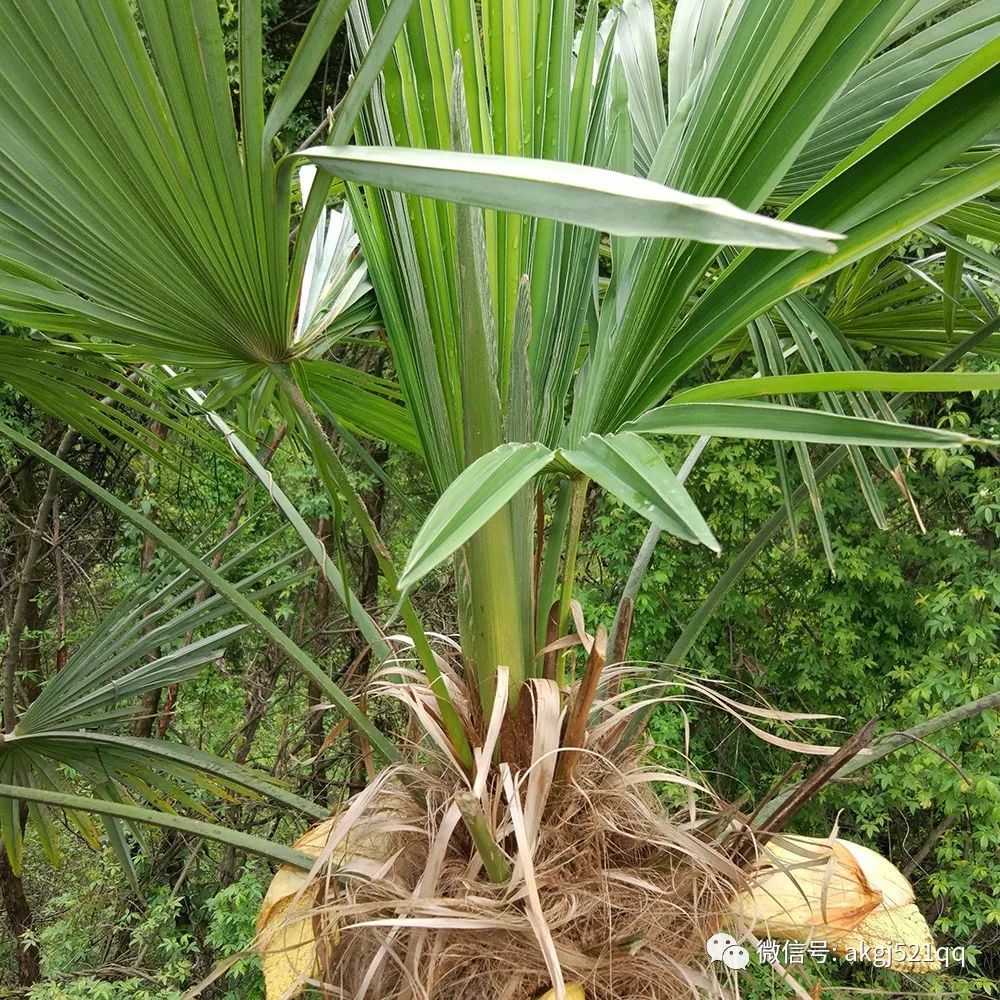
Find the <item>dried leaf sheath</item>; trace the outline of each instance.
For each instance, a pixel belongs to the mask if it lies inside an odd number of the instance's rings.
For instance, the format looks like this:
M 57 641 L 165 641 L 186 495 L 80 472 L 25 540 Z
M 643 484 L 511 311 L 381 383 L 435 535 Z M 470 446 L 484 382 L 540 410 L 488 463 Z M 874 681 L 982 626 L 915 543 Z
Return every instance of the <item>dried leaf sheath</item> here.
M 661 983 L 665 996 L 686 995 L 693 985 L 721 996 L 711 974 L 702 971 L 705 940 L 725 918 L 729 900 L 744 882 L 739 870 L 710 842 L 689 829 L 685 818 L 665 816 L 649 786 L 670 776 L 640 767 L 632 755 L 610 761 L 615 727 L 607 727 L 608 745 L 590 737 L 568 783 L 554 778 L 558 741 L 558 703 L 551 682 L 529 681 L 522 701 L 534 704 L 533 753 L 520 773 L 508 770 L 507 791 L 491 754 L 476 753 L 480 766 L 474 786 L 511 862 L 510 882 L 497 886 L 484 869 L 475 842 L 457 820 L 456 795 L 469 795 L 462 774 L 429 748 L 447 741 L 432 717 L 433 697 L 424 685 L 387 684 L 383 692 L 426 707 L 421 716 L 430 730 L 426 760 L 419 766 L 401 765 L 380 780 L 378 791 L 353 800 L 338 817 L 319 826 L 300 845 L 322 843 L 334 826 L 350 847 L 327 839 L 324 852 L 333 867 L 318 866 L 311 879 L 279 873 L 267 898 L 272 901 L 261 922 L 270 1000 L 280 997 L 294 975 L 330 984 L 355 997 L 395 996 L 411 978 L 435 996 L 469 1000 L 487 995 L 529 1000 L 553 986 L 544 953 L 557 954 L 569 997 L 608 1000 L 648 997 L 648 983 Z M 291 917 L 275 903 L 297 893 L 301 908 Z M 388 935 L 405 971 L 382 949 Z M 311 894 L 330 881 L 324 902 Z M 284 943 L 289 958 L 284 962 L 275 951 Z
M 764 847 L 751 890 L 739 896 L 733 905 L 734 916 L 750 925 L 755 935 L 777 939 L 824 942 L 840 956 L 873 948 L 885 949 L 891 968 L 912 972 L 933 972 L 941 967 L 927 922 L 915 905 L 912 887 L 898 869 L 883 857 L 866 847 L 838 839 L 828 840 L 796 836 L 780 836 Z

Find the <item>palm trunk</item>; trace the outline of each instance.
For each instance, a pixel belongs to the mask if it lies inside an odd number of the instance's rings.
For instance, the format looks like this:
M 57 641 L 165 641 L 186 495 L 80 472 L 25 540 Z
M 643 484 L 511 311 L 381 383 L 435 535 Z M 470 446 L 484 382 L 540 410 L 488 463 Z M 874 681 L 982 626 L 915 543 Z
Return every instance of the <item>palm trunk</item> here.
M 34 927 L 32 912 L 26 896 L 22 877 L 14 871 L 4 850 L 0 849 L 0 889 L 7 917 L 8 926 L 14 942 L 17 959 L 17 979 L 19 987 L 26 988 L 37 983 L 41 977 L 40 953 L 37 945 L 26 941 L 24 935 L 32 931 Z M 22 806 L 21 813 L 22 832 L 27 818 L 27 810 Z
M 518 691 L 527 673 L 527 653 L 528 625 L 523 620 L 524 605 L 518 587 L 523 586 L 527 592 L 530 583 L 516 579 L 516 550 L 510 509 L 495 516 L 464 546 L 457 559 L 459 577 L 460 627 L 466 677 L 478 687 L 483 714 L 488 717 L 492 707 L 498 666 L 505 666 L 509 669 L 512 701 L 516 703 Z

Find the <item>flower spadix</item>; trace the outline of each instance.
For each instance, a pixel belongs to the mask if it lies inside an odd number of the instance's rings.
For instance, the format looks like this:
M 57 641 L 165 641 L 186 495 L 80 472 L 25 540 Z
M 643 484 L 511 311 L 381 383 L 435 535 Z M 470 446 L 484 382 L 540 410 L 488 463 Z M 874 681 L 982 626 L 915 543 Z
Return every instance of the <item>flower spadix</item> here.
M 914 891 L 905 876 L 891 862 L 869 848 L 840 839 L 832 840 L 786 835 L 770 842 L 763 850 L 751 889 L 739 895 L 733 903 L 733 917 L 749 926 L 757 937 L 806 942 L 825 942 L 832 952 L 866 960 L 876 953 L 886 966 L 903 971 L 930 972 L 940 968 L 929 926 L 914 902 Z
M 565 994 L 566 1000 L 586 1000 L 586 995 L 582 987 L 576 983 L 567 983 L 565 986 Z M 540 1000 L 556 1000 L 557 994 L 555 989 L 553 988 L 537 999 Z
M 264 898 L 258 919 L 256 949 L 260 955 L 268 1000 L 292 1000 L 319 974 L 319 951 L 317 938 L 335 946 L 339 943 L 340 933 L 336 926 L 330 926 L 330 910 L 319 911 L 332 887 L 330 880 L 284 864 L 277 871 Z M 331 841 L 343 819 L 336 815 L 309 829 L 294 845 L 297 849 L 318 859 L 325 855 L 331 866 L 344 869 L 363 870 L 373 861 L 379 864 L 392 852 L 391 836 L 351 836 Z

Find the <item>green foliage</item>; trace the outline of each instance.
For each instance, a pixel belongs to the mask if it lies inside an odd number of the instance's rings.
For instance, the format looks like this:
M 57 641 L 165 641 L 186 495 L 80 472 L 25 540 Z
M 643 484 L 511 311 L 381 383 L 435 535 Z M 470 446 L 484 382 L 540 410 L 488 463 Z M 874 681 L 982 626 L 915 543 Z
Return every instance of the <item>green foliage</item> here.
M 262 61 L 263 91 L 268 99 L 273 98 L 314 4 L 311 0 L 261 0 L 261 14 L 264 49 Z M 298 108 L 290 117 L 280 133 L 280 140 L 284 149 L 293 151 L 310 134 L 322 118 L 327 106 L 335 101 L 346 80 L 346 53 L 343 39 L 338 39 L 331 47 Z M 217 0 L 225 50 L 227 74 L 234 94 L 239 95 L 239 0 Z
M 243 867 L 237 880 L 219 889 L 210 865 L 200 877 L 188 878 L 177 892 L 172 884 L 159 883 L 156 871 L 146 870 L 142 904 L 138 907 L 111 853 L 96 856 L 85 851 L 63 870 L 61 890 L 47 897 L 39 917 L 42 928 L 36 937 L 43 953 L 45 979 L 28 993 L 29 1000 L 179 1000 L 180 994 L 211 968 L 212 962 L 238 956 L 222 981 L 222 988 L 210 993 L 214 1000 L 262 1000 L 264 994 L 259 959 L 248 950 L 254 939 L 256 918 L 270 874 L 264 865 L 252 861 Z
M 178 1000 L 191 975 L 199 941 L 184 924 L 182 913 L 184 897 L 172 893 L 169 886 L 149 886 L 141 910 L 128 905 L 128 890 L 110 852 L 103 856 L 83 854 L 84 866 L 70 869 L 72 882 L 46 902 L 44 927 L 37 936 L 44 958 L 45 980 L 29 992 L 29 1000 Z M 114 941 L 128 941 L 127 953 L 133 958 L 135 974 L 129 975 L 129 964 L 123 960 L 110 975 L 100 973 Z M 79 976 L 80 969 L 95 969 L 94 974 Z
M 796 539 L 785 536 L 769 547 L 728 595 L 688 656 L 686 671 L 735 684 L 743 700 L 763 699 L 776 708 L 838 715 L 827 724 L 781 732 L 794 738 L 836 743 L 877 715 L 883 732 L 901 730 L 1000 688 L 1000 570 L 993 554 L 1000 536 L 997 514 L 1000 474 L 992 454 L 966 455 L 967 461 L 942 461 L 945 453 L 929 453 L 907 465 L 907 479 L 928 530 L 922 535 L 907 502 L 890 482 L 879 487 L 890 521 L 885 533 L 875 528 L 849 468 L 834 474 L 823 485 L 823 506 L 831 531 L 837 576 L 830 575 L 818 535 L 805 520 Z M 965 945 L 976 967 L 931 982 L 967 998 L 995 994 L 1000 976 L 996 887 L 1000 882 L 1000 792 L 996 757 L 1000 725 L 994 712 L 934 734 L 928 746 L 914 745 L 887 757 L 861 779 L 826 789 L 796 820 L 795 832 L 826 836 L 837 821 L 842 835 L 881 850 L 902 868 L 948 816 L 955 822 L 939 836 L 910 877 L 940 944 Z M 720 560 L 662 538 L 636 604 L 631 658 L 655 663 L 663 659 L 691 612 L 732 558 L 779 502 L 773 456 L 759 445 L 715 441 L 687 484 L 724 548 Z M 792 756 L 741 731 L 729 718 L 698 705 L 683 705 L 692 723 L 691 757 L 715 788 L 731 800 L 748 793 L 754 802 L 792 763 Z M 644 524 L 612 499 L 599 500 L 582 549 L 589 553 L 585 597 L 594 621 L 611 617 L 617 589 L 644 534 Z M 912 414 L 924 421 L 992 436 L 1000 413 L 995 396 L 928 402 Z M 649 727 L 665 760 L 677 767 L 685 729 L 679 708 L 659 709 Z M 891 989 L 901 981 L 885 973 L 812 966 L 804 974 Z M 771 996 L 771 976 L 758 970 L 759 990 L 740 988 L 747 996 Z M 666 455 L 676 469 L 683 452 L 674 448 Z
M 204 904 L 210 926 L 204 940 L 222 960 L 246 952 L 254 937 L 257 919 L 269 876 L 256 865 L 252 864 L 246 866 L 237 881 L 219 891 Z M 245 954 L 230 967 L 226 979 L 228 988 L 220 1000 L 262 1000 L 264 993 L 259 959 L 255 955 Z
M 150 984 L 143 979 L 133 978 L 112 981 L 85 977 L 58 983 L 49 982 L 38 984 L 30 990 L 28 996 L 29 1000 L 180 1000 L 181 992 L 172 988 L 163 988 Z
M 817 410 L 729 400 L 717 385 L 704 402 L 660 407 L 679 383 L 721 374 L 704 359 L 752 351 L 763 375 L 861 368 L 858 346 L 939 356 L 981 327 L 983 352 L 998 351 L 985 284 L 997 270 L 955 211 L 970 210 L 987 236 L 997 228 L 992 203 L 980 198 L 996 185 L 996 40 L 957 26 L 947 55 L 933 57 L 941 32 L 898 26 L 898 3 L 799 5 L 771 0 L 729 5 L 725 30 L 685 30 L 696 7 L 681 7 L 669 62 L 668 122 L 662 83 L 665 33 L 641 4 L 616 6 L 601 32 L 592 6 L 578 38 L 571 5 L 492 5 L 421 4 L 387 65 L 384 108 L 361 119 L 360 133 L 395 151 L 346 145 L 355 121 L 348 102 L 318 163 L 345 178 L 363 246 L 341 245 L 361 307 L 328 331 L 324 312 L 295 315 L 334 281 L 335 268 L 316 278 L 314 232 L 326 235 L 328 178 L 293 195 L 291 151 L 318 122 L 345 72 L 346 47 L 333 4 L 286 0 L 257 5 L 220 0 L 218 34 L 210 7 L 141 3 L 142 35 L 121 3 L 94 7 L 128 44 L 99 60 L 104 22 L 81 2 L 64 8 L 82 44 L 55 30 L 52 0 L 3 12 L 5 106 L 19 125 L 5 168 L 19 191 L 41 189 L 65 211 L 50 214 L 28 196 L 3 213 L 2 307 L 18 321 L 92 341 L 87 371 L 67 363 L 66 347 L 6 334 L 7 382 L 55 418 L 150 451 L 146 420 L 115 426 L 98 398 L 124 365 L 171 360 L 182 372 L 172 389 L 213 382 L 209 400 L 255 432 L 268 417 L 306 425 L 311 452 L 277 464 L 278 479 L 300 505 L 277 500 L 298 534 L 283 531 L 266 498 L 249 510 L 265 591 L 245 596 L 196 556 L 246 485 L 241 468 L 226 466 L 210 489 L 186 472 L 215 454 L 178 422 L 183 471 L 123 458 L 124 484 L 105 451 L 62 467 L 63 479 L 115 511 L 110 546 L 82 572 L 97 596 L 65 634 L 35 622 L 23 635 L 42 652 L 15 680 L 58 695 L 75 669 L 50 670 L 54 639 L 76 645 L 151 568 L 137 554 L 155 539 L 154 571 L 177 558 L 230 601 L 220 613 L 256 624 L 211 671 L 135 678 L 130 697 L 185 680 L 180 711 L 160 718 L 187 745 L 262 759 L 273 773 L 333 798 L 362 779 L 347 753 L 316 764 L 326 694 L 389 760 L 397 746 L 337 683 L 359 652 L 347 616 L 377 650 L 382 636 L 346 592 L 360 572 L 345 556 L 362 535 L 378 555 L 368 600 L 395 601 L 396 571 L 359 499 L 375 463 L 352 440 L 354 430 L 422 454 L 420 471 L 407 459 L 397 492 L 428 474 L 438 492 L 505 441 L 546 455 L 524 478 L 480 484 L 480 506 L 435 547 L 442 559 L 461 543 L 463 584 L 426 612 L 452 633 L 455 602 L 466 611 L 462 649 L 487 699 L 497 663 L 519 678 L 534 670 L 529 482 L 555 451 L 584 458 L 594 430 L 606 447 L 575 466 L 671 531 L 736 551 L 779 503 L 789 460 L 783 445 L 715 444 L 690 484 L 697 511 L 653 447 L 621 429 L 795 439 L 799 471 L 811 486 L 808 442 L 850 442 L 867 509 L 847 471 L 824 484 L 824 530 L 769 547 L 716 611 L 686 666 L 784 707 L 838 715 L 807 735 L 835 742 L 877 713 L 886 728 L 904 728 L 1000 685 L 1000 578 L 990 564 L 1000 509 L 989 453 L 935 450 L 996 432 L 990 404 L 965 400 L 912 409 L 913 428 L 891 420 L 871 381 L 821 392 Z M 45 979 L 31 999 L 171 1000 L 215 958 L 236 958 L 222 987 L 231 1000 L 261 996 L 260 972 L 245 951 L 269 871 L 254 864 L 236 878 L 233 853 L 157 838 L 181 871 L 139 860 L 142 899 L 73 852 L 72 880 L 42 897 Z M 995 979 L 1000 792 L 991 753 L 997 739 L 993 717 L 976 719 L 880 763 L 863 785 L 827 789 L 798 820 L 802 831 L 825 833 L 841 811 L 841 830 L 917 866 L 918 893 L 943 939 L 967 945 L 991 980 L 955 979 L 955 992 L 986 991 Z M 674 539 L 665 540 L 637 602 L 633 654 L 659 660 L 719 575 L 719 561 Z M 728 800 L 759 796 L 789 757 L 696 705 L 690 758 Z M 588 618 L 609 620 L 643 527 L 615 499 L 601 497 L 583 549 Z M 156 774 L 139 798 L 173 797 L 222 826 L 291 840 L 295 821 L 225 795 L 181 797 Z M 267 569 L 304 543 L 348 608 L 344 621 L 321 618 L 308 589 Z M 859 445 L 892 470 L 900 447 L 935 445 L 925 460 L 904 460 L 931 532 L 916 539 L 907 503 L 872 479 Z M 401 387 L 341 363 L 372 331 L 369 266 Z M 568 616 L 586 483 L 576 478 L 563 565 L 538 603 Z M 59 104 L 39 81 L 57 72 L 92 97 L 73 134 L 50 129 Z M 0 410 L 26 455 L 49 462 L 33 441 L 51 432 L 4 387 Z M 684 747 L 684 716 L 661 710 L 650 727 L 674 765 Z M 404 602 L 401 616 L 430 677 L 438 669 L 415 611 Z M 362 50 L 385 4 L 354 4 L 351 27 Z M 319 26 L 298 66 L 288 58 L 314 8 Z M 7 787 L 4 841 L 20 845 L 20 822 Z M 412 538 L 409 509 L 383 532 L 395 544 Z M 469 159 L 452 147 L 560 160 Z M 934 219 L 944 231 L 908 237 L 908 259 L 894 255 L 901 238 Z M 308 401 L 329 418 L 345 449 L 331 446 Z M 942 306 L 914 261 L 952 289 Z M 55 765 L 69 786 L 84 773 L 77 759 Z M 20 793 L 58 783 L 19 771 Z M 30 600 L 39 609 L 61 589 L 47 579 Z M 164 120 L 134 112 L 133 88 Z M 558 569 L 563 538 L 551 538 L 546 563 Z M 914 74 L 884 72 L 902 50 Z M 836 254 L 822 229 L 848 233 Z M 868 514 L 888 520 L 888 535 L 875 536 Z M 734 257 L 717 244 L 761 247 Z M 406 17 L 408 4 L 394 2 L 385 18 Z M 118 831 L 119 860 L 136 847 Z M 297 661 L 310 684 L 288 675 Z M 4 442 L 4 465 L 20 459 Z

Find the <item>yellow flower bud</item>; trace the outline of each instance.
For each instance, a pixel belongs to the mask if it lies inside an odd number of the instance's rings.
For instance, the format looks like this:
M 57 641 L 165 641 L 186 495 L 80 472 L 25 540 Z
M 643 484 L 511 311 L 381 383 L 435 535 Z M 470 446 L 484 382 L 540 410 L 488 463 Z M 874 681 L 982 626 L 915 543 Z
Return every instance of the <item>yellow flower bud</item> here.
M 868 848 L 847 841 L 791 836 L 777 837 L 764 848 L 751 890 L 738 896 L 732 907 L 733 915 L 759 937 L 806 942 L 823 940 L 836 954 L 862 956 L 871 949 L 880 950 L 890 968 L 914 972 L 931 972 L 940 968 L 929 926 L 914 903 L 914 893 L 907 879 L 891 862 Z

